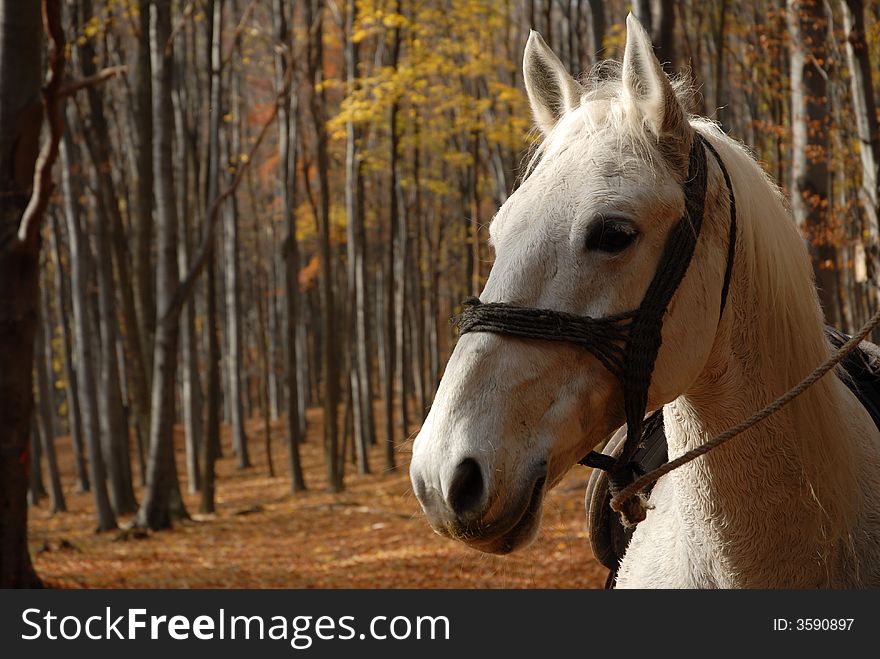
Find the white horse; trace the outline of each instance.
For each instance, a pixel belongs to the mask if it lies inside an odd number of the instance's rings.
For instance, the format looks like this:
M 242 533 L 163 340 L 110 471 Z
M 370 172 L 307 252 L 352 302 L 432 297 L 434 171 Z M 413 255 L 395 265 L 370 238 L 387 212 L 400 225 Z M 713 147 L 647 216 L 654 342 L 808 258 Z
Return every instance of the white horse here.
M 662 71 L 643 27 L 630 15 L 620 77 L 583 86 L 573 79 L 535 31 L 530 35 L 524 54 L 524 78 L 533 115 L 544 137 L 536 167 L 498 212 L 489 230 L 497 258 L 480 299 L 600 317 L 637 308 L 657 267 L 666 234 L 683 213 L 683 185 L 695 132 L 715 147 L 730 174 L 738 208 L 737 246 L 727 307 L 718 315 L 728 245 L 729 201 L 719 165 L 710 156 L 704 223 L 692 261 L 664 317 L 661 345 L 649 391 L 648 410 L 662 408 L 671 459 L 678 456 L 747 417 L 795 384 L 829 355 L 808 253 L 779 192 L 748 153 L 709 121 L 685 114 L 686 92 L 676 88 Z M 880 438 L 871 417 L 839 378 L 828 375 L 784 409 L 725 446 L 663 477 L 652 491 L 647 518 L 636 529 L 618 572 L 617 587 L 880 587 Z M 588 351 L 566 344 L 476 332 L 463 335 L 454 349 L 431 410 L 415 443 L 410 472 L 414 490 L 434 530 L 487 552 L 506 553 L 530 542 L 538 532 L 544 491 L 554 486 L 584 453 L 624 422 L 621 385 Z

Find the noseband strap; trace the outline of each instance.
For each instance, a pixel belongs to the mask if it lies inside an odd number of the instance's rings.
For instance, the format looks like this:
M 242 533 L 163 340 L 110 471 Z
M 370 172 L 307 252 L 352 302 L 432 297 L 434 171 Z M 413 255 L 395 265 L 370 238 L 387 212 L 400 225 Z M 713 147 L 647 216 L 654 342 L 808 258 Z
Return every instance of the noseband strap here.
M 457 321 L 462 334 L 475 331 L 496 333 L 514 337 L 571 343 L 587 349 L 622 383 L 627 429 L 627 437 L 622 451 L 617 459 L 592 451 L 579 463 L 607 471 L 614 495 L 632 482 L 640 474 L 631 461 L 641 442 L 650 384 L 661 340 L 663 317 L 690 264 L 703 223 L 707 186 L 707 150 L 712 153 L 720 167 L 729 193 L 730 225 L 727 262 L 722 288 L 719 321 L 726 305 L 735 254 L 736 228 L 735 200 L 730 177 L 717 151 L 699 133 L 695 133 L 690 150 L 688 172 L 684 185 L 685 211 L 667 237 L 658 266 L 639 307 L 632 311 L 600 318 L 594 318 L 550 310 L 516 306 L 505 303 L 482 303 L 476 298 L 468 298 Z M 644 519 L 645 511 L 642 503 L 633 498 L 622 514 L 625 523 L 632 525 Z

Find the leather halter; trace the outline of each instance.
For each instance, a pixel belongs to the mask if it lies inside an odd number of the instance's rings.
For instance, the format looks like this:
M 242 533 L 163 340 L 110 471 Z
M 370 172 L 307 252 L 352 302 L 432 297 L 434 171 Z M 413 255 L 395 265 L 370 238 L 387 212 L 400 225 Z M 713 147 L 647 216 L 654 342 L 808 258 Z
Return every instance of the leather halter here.
M 649 389 L 655 362 L 661 343 L 662 322 L 670 301 L 685 275 L 693 255 L 703 222 L 707 185 L 707 150 L 713 155 L 720 168 L 728 191 L 730 217 L 726 268 L 722 285 L 719 324 L 725 308 L 732 275 L 737 235 L 735 198 L 730 177 L 718 152 L 701 134 L 694 132 L 689 158 L 688 172 L 683 187 L 685 202 L 685 212 L 668 234 L 658 266 L 639 307 L 632 311 L 600 318 L 594 318 L 550 310 L 518 306 L 505 303 L 484 303 L 470 297 L 457 321 L 462 334 L 477 331 L 491 332 L 515 337 L 567 342 L 586 348 L 620 381 L 623 389 L 627 436 L 618 458 L 591 451 L 578 463 L 608 472 L 612 494 L 618 492 L 634 481 L 638 474 L 632 459 L 641 443 Z M 634 502 L 621 512 L 625 524 L 633 525 L 644 519 L 644 508 Z

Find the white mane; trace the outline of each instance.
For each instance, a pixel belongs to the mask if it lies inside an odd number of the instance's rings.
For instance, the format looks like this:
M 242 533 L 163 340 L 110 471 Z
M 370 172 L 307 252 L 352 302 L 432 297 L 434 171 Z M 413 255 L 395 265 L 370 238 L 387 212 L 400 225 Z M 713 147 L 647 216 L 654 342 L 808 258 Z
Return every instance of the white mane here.
M 737 268 L 742 268 L 737 276 L 749 284 L 746 291 L 742 285 L 738 289 L 747 306 L 760 311 L 756 315 L 743 313 L 742 303 L 736 305 L 740 314 L 737 331 L 730 334 L 733 351 L 746 351 L 750 344 L 760 348 L 748 357 L 758 363 L 757 372 L 776 374 L 775 381 L 765 383 L 766 403 L 792 387 L 829 356 L 829 346 L 824 331 L 824 320 L 815 289 L 812 268 L 805 245 L 778 187 L 760 167 L 743 145 L 726 136 L 714 122 L 697 118 L 692 123 L 718 150 L 732 178 L 740 223 Z M 795 445 L 804 468 L 804 477 L 824 513 L 824 532 L 830 544 L 842 539 L 853 523 L 857 501 L 855 451 L 851 438 L 840 432 L 852 421 L 845 418 L 838 399 L 847 392 L 839 379 L 829 376 L 821 380 L 790 404 L 789 417 L 799 440 Z M 746 336 L 751 329 L 755 336 Z

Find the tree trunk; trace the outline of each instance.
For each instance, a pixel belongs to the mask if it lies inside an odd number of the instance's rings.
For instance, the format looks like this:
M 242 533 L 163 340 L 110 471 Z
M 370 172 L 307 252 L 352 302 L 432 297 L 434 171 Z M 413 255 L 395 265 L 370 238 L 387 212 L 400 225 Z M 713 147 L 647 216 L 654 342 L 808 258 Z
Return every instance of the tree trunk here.
M 365 474 L 370 472 L 367 449 L 372 442 L 369 413 L 370 397 L 369 382 L 364 378 L 367 370 L 364 328 L 359 325 L 363 314 L 363 286 L 357 285 L 362 276 L 364 246 L 362 242 L 364 237 L 362 208 L 363 198 L 363 188 L 361 167 L 358 149 L 359 132 L 352 120 L 346 123 L 346 185 L 345 194 L 347 221 L 347 288 L 352 310 L 349 316 L 350 367 L 349 372 L 352 406 L 353 441 L 359 473 Z M 346 4 L 345 49 L 346 77 L 349 94 L 353 93 L 357 74 L 359 47 L 352 37 L 357 19 L 357 4 L 355 0 L 348 0 Z
M 139 9 L 139 29 L 133 78 L 132 104 L 135 128 L 134 135 L 134 154 L 137 170 L 137 184 L 134 213 L 136 220 L 134 235 L 133 266 L 135 274 L 134 298 L 137 310 L 136 317 L 139 324 L 140 347 L 138 351 L 143 363 L 147 364 L 152 352 L 152 336 L 155 326 L 155 308 L 151 244 L 153 228 L 153 168 L 152 153 L 153 127 L 152 104 L 152 76 L 150 52 L 150 0 L 137 0 Z M 150 389 L 150 383 L 145 381 L 145 393 Z M 148 378 L 150 374 L 148 366 L 145 370 Z
M 242 347 L 242 315 L 240 293 L 240 268 L 238 244 L 238 207 L 236 198 L 233 194 L 226 200 L 224 210 L 225 231 L 224 250 L 225 298 L 228 377 L 227 401 L 232 435 L 232 444 L 238 459 L 238 469 L 251 467 L 244 424 L 241 353 Z M 230 120 L 225 142 L 227 149 L 227 172 L 236 170 L 241 164 L 239 157 L 241 150 L 241 118 L 240 114 L 241 96 L 240 73 L 231 66 L 229 95 L 231 99 Z M 240 55 L 240 37 L 236 37 L 235 49 Z M 227 173 L 227 184 L 235 174 Z
M 592 45 L 594 60 L 599 61 L 605 57 L 605 52 L 604 43 L 606 28 L 606 20 L 604 4 L 604 0 L 589 0 L 591 21 Z
M 30 438 L 33 413 L 33 365 L 39 288 L 39 242 L 25 244 L 18 239 L 19 226 L 30 196 L 36 159 L 38 155 L 42 113 L 40 100 L 42 40 L 39 3 L 4 0 L 0 3 L 0 167 L 0 588 L 41 586 L 33 569 L 27 546 L 27 500 Z
M 207 289 L 206 330 L 208 334 L 208 348 L 206 382 L 207 401 L 206 410 L 206 434 L 202 447 L 202 494 L 200 502 L 200 513 L 211 513 L 215 512 L 215 461 L 220 452 L 220 349 L 217 331 L 216 284 L 216 274 L 214 254 L 214 244 L 212 240 L 206 265 Z M 207 209 L 212 207 L 219 195 L 220 171 L 220 147 L 219 143 L 221 112 L 223 2 L 212 4 L 209 10 L 210 19 L 207 23 L 209 30 L 208 44 L 211 73 L 209 86 L 210 108 L 206 173 L 206 220 L 208 216 Z
M 831 324 L 838 323 L 837 276 L 837 258 L 828 223 L 829 175 L 828 95 L 826 74 L 816 62 L 826 62 L 827 20 L 822 0 L 787 0 L 787 17 L 791 40 L 792 187 L 791 200 L 795 220 L 809 240 L 816 282 L 826 321 Z
M 63 339 L 63 368 L 67 409 L 67 424 L 72 443 L 74 465 L 79 492 L 88 492 L 89 483 L 83 448 L 83 428 L 82 424 L 76 372 L 73 365 L 71 332 L 68 307 L 70 298 L 69 279 L 64 273 L 60 249 L 62 240 L 60 223 L 57 214 L 52 214 L 51 242 L 54 274 L 54 283 L 58 312 L 58 319 Z M 75 202 L 70 187 L 69 172 L 65 171 L 62 175 L 62 195 L 64 202 L 65 212 L 72 213 L 70 209 Z
M 171 30 L 171 0 L 153 0 L 151 7 L 150 37 L 153 78 L 153 159 L 155 182 L 157 253 L 156 301 L 156 326 L 154 342 L 150 435 L 147 485 L 143 501 L 137 515 L 136 525 L 156 529 L 169 528 L 172 520 L 172 507 L 181 504 L 174 454 L 173 434 L 175 418 L 175 383 L 180 314 L 172 309 L 173 298 L 179 283 L 176 248 L 178 233 L 173 174 L 172 132 L 173 128 L 172 87 L 172 52 L 169 41 Z
M 872 75 L 872 64 L 865 36 L 864 3 L 860 0 L 845 0 L 841 3 L 846 34 L 846 48 L 853 108 L 860 147 L 859 151 L 862 165 L 860 196 L 866 217 L 867 245 L 870 272 L 875 279 L 880 275 L 880 134 Z
M 37 420 L 41 442 L 42 453 L 45 455 L 48 474 L 51 509 L 53 513 L 67 511 L 57 461 L 55 446 L 56 429 L 53 422 L 52 405 L 52 354 L 51 343 L 47 338 L 48 330 L 51 326 L 51 316 L 49 312 L 48 293 L 44 287 L 41 297 L 42 304 L 41 313 L 41 320 L 37 331 L 35 352 L 37 357 L 35 367 L 37 374 L 39 405 Z
M 315 139 L 318 192 L 317 228 L 320 254 L 320 271 L 319 282 L 321 302 L 321 328 L 323 340 L 322 361 L 322 374 L 324 389 L 324 428 L 325 458 L 328 480 L 328 489 L 332 492 L 338 492 L 344 487 L 338 468 L 338 424 L 339 378 L 337 357 L 334 291 L 333 259 L 330 231 L 330 210 L 329 165 L 326 123 L 326 103 L 323 84 L 323 0 L 310 0 L 306 3 L 305 20 L 310 32 L 307 47 L 307 63 L 310 83 L 309 103 Z
M 181 394 L 180 399 L 185 431 L 185 447 L 188 491 L 193 494 L 200 489 L 201 474 L 199 464 L 200 447 L 203 436 L 202 411 L 202 393 L 198 365 L 198 355 L 195 323 L 196 309 L 196 300 L 194 295 L 186 302 L 181 311 L 180 355 L 181 363 Z M 191 244 L 190 217 L 192 213 L 190 186 L 193 170 L 190 166 L 195 159 L 192 141 L 188 139 L 189 127 L 187 113 L 188 92 L 183 75 L 187 67 L 188 43 L 188 34 L 185 30 L 180 36 L 181 44 L 177 52 L 176 61 L 179 78 L 175 87 L 174 100 L 177 158 L 178 201 L 179 233 L 177 243 L 178 268 L 182 273 L 189 270 Z
M 202 471 L 200 509 L 201 513 L 215 513 L 215 461 L 219 455 L 220 439 L 220 411 L 219 407 L 220 391 L 220 350 L 217 332 L 216 285 L 216 276 L 213 252 L 213 247 L 206 263 L 207 273 L 207 298 L 206 327 L 208 334 L 208 352 L 206 382 L 207 392 L 206 421 L 206 435 L 202 443 Z M 219 14 L 220 10 L 214 9 Z
M 113 287 L 112 261 L 101 256 L 110 253 L 107 216 L 101 200 L 96 199 L 95 255 L 96 273 L 98 287 L 98 330 L 100 351 L 99 384 L 99 407 L 102 449 L 110 480 L 110 495 L 113 508 L 117 514 L 133 512 L 137 507 L 130 477 L 129 432 L 124 416 L 116 348 L 117 339 L 116 312 Z
M 417 112 L 413 119 L 414 142 L 412 151 L 413 203 L 412 241 L 414 254 L 410 261 L 410 273 L 407 277 L 407 281 L 411 282 L 410 305 L 411 364 L 417 399 L 419 405 L 418 420 L 419 426 L 424 419 L 428 409 L 427 392 L 431 386 L 427 378 L 425 330 L 425 314 L 423 254 L 423 209 L 421 171 L 421 117 Z
M 715 88 L 714 111 L 716 120 L 721 121 L 721 114 L 725 107 L 725 86 L 724 82 L 725 70 L 725 62 L 726 54 L 725 50 L 726 38 L 726 31 L 728 8 L 728 0 L 722 0 L 718 9 L 719 15 L 714 37 L 715 45 L 715 65 L 714 74 Z
M 40 435 L 41 427 L 41 419 L 38 411 L 31 423 L 30 444 L 28 489 L 27 500 L 29 506 L 37 506 L 42 499 L 47 496 L 47 494 L 42 476 L 42 440 Z
M 260 405 L 263 418 L 264 447 L 267 463 L 267 469 L 270 479 L 275 477 L 274 461 L 272 451 L 271 418 L 269 387 L 270 380 L 269 363 L 269 348 L 267 314 L 267 303 L 268 291 L 255 283 L 254 290 L 254 297 L 257 307 L 257 325 L 258 349 L 260 356 L 260 374 L 259 391 Z
M 401 237 L 400 219 L 401 203 L 398 176 L 399 146 L 398 117 L 400 106 L 396 98 L 391 105 L 389 116 L 390 149 L 389 160 L 389 219 L 386 260 L 384 270 L 385 337 L 384 344 L 385 376 L 385 414 L 386 430 L 385 471 L 392 471 L 396 469 L 394 416 L 393 412 L 396 376 L 398 367 L 398 350 L 403 350 L 403 346 L 397 346 L 401 333 L 398 327 L 398 316 L 395 305 L 403 301 L 403 296 L 396 293 L 395 281 L 401 249 L 400 243 Z M 391 67 L 396 71 L 399 61 L 401 46 L 401 31 L 399 26 L 394 29 L 391 52 Z M 404 413 L 401 424 L 405 431 L 406 424 L 404 391 L 401 385 L 401 409 Z M 400 15 L 402 3 L 398 0 L 396 4 L 396 12 Z M 403 374 L 399 373 L 399 379 L 403 383 Z
M 284 264 L 285 340 L 286 431 L 288 447 L 288 459 L 292 494 L 306 488 L 301 464 L 299 446 L 302 436 L 300 373 L 298 356 L 297 323 L 300 308 L 298 275 L 299 267 L 299 257 L 294 210 L 296 206 L 297 140 L 296 132 L 297 128 L 298 96 L 291 93 L 292 78 L 287 67 L 294 67 L 292 31 L 288 25 L 288 13 L 285 7 L 287 0 L 274 0 L 273 6 L 277 40 L 280 47 L 275 54 L 275 85 L 279 98 L 278 124 L 279 132 L 279 181 L 282 204 L 282 218 L 286 233 L 281 249 Z
M 656 2 L 652 23 L 654 28 L 651 32 L 653 45 L 657 56 L 668 72 L 675 72 L 679 69 L 676 52 L 675 29 L 676 0 L 660 0 Z

